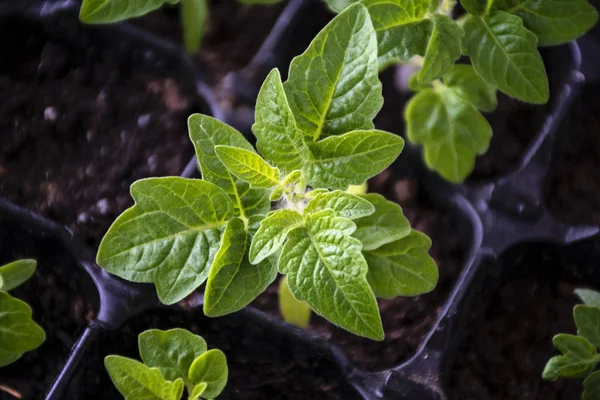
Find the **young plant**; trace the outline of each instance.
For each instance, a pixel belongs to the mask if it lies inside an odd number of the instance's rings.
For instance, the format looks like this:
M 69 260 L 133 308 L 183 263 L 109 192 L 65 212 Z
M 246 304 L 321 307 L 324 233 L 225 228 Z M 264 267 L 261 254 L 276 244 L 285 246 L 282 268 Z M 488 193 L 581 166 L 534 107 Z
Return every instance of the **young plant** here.
M 584 389 L 582 400 L 596 400 L 600 398 L 600 371 L 594 371 L 600 359 L 598 351 L 600 347 L 600 292 L 586 289 L 579 289 L 575 292 L 585 304 L 575 306 L 573 311 L 574 319 L 577 329 L 577 335 L 562 334 L 556 335 L 553 339 L 553 344 L 563 355 L 552 357 L 545 367 L 542 377 L 547 380 L 556 381 L 559 377 L 576 378 L 585 378 L 583 383 Z
M 180 18 L 185 49 L 189 53 L 196 53 L 199 49 L 208 21 L 209 13 L 208 0 L 87 0 L 83 0 L 79 16 L 82 22 L 90 24 L 99 24 L 114 23 L 141 16 L 160 8 L 165 4 L 173 5 L 181 3 Z M 237 0 L 246 4 L 273 4 L 282 0 Z
M 45 341 L 45 332 L 32 320 L 32 310 L 26 303 L 11 296 L 7 292 L 19 286 L 33 275 L 36 267 L 36 260 L 24 259 L 0 267 L 0 368 L 8 365 L 19 359 L 23 354 L 40 346 Z
M 114 355 L 106 356 L 105 361 L 105 366 L 115 386 L 125 398 L 131 400 L 139 399 L 180 400 L 185 386 L 188 395 L 187 400 L 208 399 L 214 399 L 222 392 L 226 385 L 228 376 L 228 369 L 225 355 L 220 350 L 214 349 L 207 351 L 207 345 L 203 338 L 183 329 L 173 329 L 166 331 L 154 329 L 141 333 L 138 337 L 139 352 L 143 363 L 133 359 Z
M 425 164 L 451 182 L 461 183 L 473 170 L 476 156 L 487 152 L 493 130 L 481 112 L 492 112 L 497 106 L 496 94 L 497 90 L 524 102 L 536 104 L 546 103 L 549 98 L 549 84 L 538 46 L 554 46 L 574 40 L 590 29 L 598 20 L 597 10 L 585 0 L 460 0 L 466 13 L 457 20 L 450 18 L 457 1 L 450 0 L 327 0 L 333 10 L 339 11 L 349 4 L 358 2 L 366 6 L 371 16 L 378 37 L 378 54 L 380 69 L 395 63 L 407 62 L 416 63 L 420 69 L 411 79 L 410 86 L 417 93 L 409 102 L 405 110 L 407 137 L 413 144 L 423 146 Z M 470 57 L 471 64 L 455 64 L 462 55 Z
M 343 191 L 350 185 L 360 185 L 389 166 L 400 155 L 404 142 L 399 136 L 374 129 L 373 119 L 383 104 L 382 90 L 378 75 L 376 32 L 365 7 L 358 4 L 348 8 L 331 21 L 316 37 L 305 52 L 291 62 L 288 80 L 283 84 L 276 68 L 268 75 L 258 96 L 253 131 L 257 139 L 257 152 L 241 133 L 226 124 L 205 115 L 192 115 L 189 119 L 190 136 L 195 148 L 203 179 L 155 178 L 137 181 L 130 187 L 135 205 L 119 216 L 102 240 L 97 257 L 98 264 L 108 271 L 130 281 L 154 283 L 161 302 L 172 304 L 184 298 L 206 281 L 204 310 L 207 316 L 219 316 L 237 311 L 249 304 L 275 280 L 278 271 L 285 275 L 290 294 L 333 323 L 351 332 L 377 340 L 383 339 L 384 335 L 376 299 L 418 295 L 432 290 L 438 281 L 438 269 L 428 253 L 431 243 L 427 236 L 412 229 L 400 206 L 376 194 L 356 195 Z

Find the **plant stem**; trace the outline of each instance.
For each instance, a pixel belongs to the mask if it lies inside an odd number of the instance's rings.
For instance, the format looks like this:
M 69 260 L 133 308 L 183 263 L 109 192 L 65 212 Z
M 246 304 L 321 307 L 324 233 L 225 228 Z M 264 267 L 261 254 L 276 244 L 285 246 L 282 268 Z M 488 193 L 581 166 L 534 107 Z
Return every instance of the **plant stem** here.
M 1 391 L 5 392 L 14 397 L 18 399 L 22 399 L 23 397 L 21 393 L 14 389 L 8 386 L 0 384 L 0 391 Z

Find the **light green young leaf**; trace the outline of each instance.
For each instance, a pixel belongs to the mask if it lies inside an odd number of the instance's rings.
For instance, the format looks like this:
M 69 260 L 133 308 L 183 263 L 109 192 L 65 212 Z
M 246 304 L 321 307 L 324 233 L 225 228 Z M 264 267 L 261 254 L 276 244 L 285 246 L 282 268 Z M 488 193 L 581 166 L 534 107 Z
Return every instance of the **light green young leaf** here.
M 209 276 L 205 292 L 204 305 L 204 312 L 207 316 L 214 317 L 231 313 L 239 310 L 247 305 L 261 293 L 275 280 L 277 273 L 277 268 L 270 259 L 266 259 L 255 265 L 250 264 L 248 252 L 254 231 L 246 232 L 243 220 L 235 218 L 230 220 L 223 234 L 221 246 L 215 257 Z
M 279 175 L 279 170 L 270 166 L 262 157 L 254 152 L 230 146 L 219 145 L 215 147 L 215 151 L 218 157 L 228 170 L 240 179 L 248 183 L 254 188 L 271 188 L 280 184 Z
M 355 130 L 373 128 L 373 119 L 383 104 L 382 87 L 378 77 L 377 54 L 377 39 L 367 11 L 362 5 L 356 4 L 349 7 L 333 19 L 315 38 L 306 51 L 291 62 L 288 79 L 283 86 L 299 128 L 303 131 L 305 139 L 310 142 L 327 136 L 338 135 Z
M 187 378 L 189 369 L 196 358 L 207 351 L 207 345 L 203 338 L 192 333 L 184 329 L 173 329 L 165 331 L 156 329 L 152 329 L 141 333 L 138 337 L 138 343 L 140 355 L 145 365 L 149 367 L 158 369 L 166 380 L 173 381 L 181 377 Z
M 591 374 L 585 379 L 583 384 L 584 388 L 583 397 L 582 395 L 582 400 L 596 400 L 600 399 L 600 371 L 596 371 Z
M 492 9 L 505 11 L 517 15 L 523 19 L 525 27 L 538 36 L 540 46 L 551 46 L 566 43 L 576 39 L 581 36 L 598 22 L 598 11 L 586 0 L 494 0 Z
M 422 55 L 426 53 L 433 29 L 433 21 L 427 17 L 430 10 L 430 0 L 361 0 L 362 4 L 366 6 L 371 17 L 378 41 L 378 62 L 381 69 L 394 62 L 405 62 L 415 55 Z
M 465 34 L 463 45 L 476 71 L 485 80 L 510 96 L 529 103 L 540 104 L 546 103 L 549 98 L 549 85 L 543 61 L 537 47 L 537 37 L 523 26 L 523 22 L 520 17 L 501 11 L 497 11 L 485 17 L 469 16 L 464 23 Z
M 264 157 L 275 165 L 288 172 L 295 169 L 301 169 L 304 164 L 310 157 L 310 152 L 304 141 L 303 134 L 297 127 L 295 118 L 290 108 L 281 80 L 280 74 L 277 69 L 273 69 L 265 79 L 257 98 L 255 114 L 255 123 L 251 128 L 257 139 L 257 148 Z
M 587 305 L 600 307 L 600 292 L 594 290 L 588 289 L 576 289 L 575 294 L 580 298 L 583 303 Z
M 201 397 L 204 393 L 208 385 L 204 382 L 197 384 L 193 389 L 188 400 L 197 400 L 201 398 Z
M 14 298 L 5 292 L 0 292 L 0 367 L 3 367 L 19 359 L 24 353 L 35 349 L 41 345 L 45 339 L 45 332 L 32 320 L 32 309 L 24 302 Z
M 235 214 L 245 218 L 249 218 L 255 215 L 264 215 L 270 210 L 269 192 L 264 189 L 252 189 L 248 183 L 230 173 L 217 156 L 214 148 L 219 145 L 232 146 L 250 151 L 254 151 L 253 147 L 248 142 L 241 133 L 224 123 L 208 116 L 194 113 L 188 120 L 189 133 L 195 148 L 202 175 L 203 180 L 213 183 L 224 190 L 232 198 L 235 209 Z
M 436 13 L 431 16 L 433 23 L 433 29 L 426 50 L 422 69 L 419 73 L 418 78 L 421 83 L 426 83 L 438 78 L 444 74 L 462 54 L 462 48 L 461 39 L 464 35 L 464 31 L 460 25 L 451 18 L 445 15 Z
M 405 237 L 411 233 L 410 223 L 403 214 L 402 208 L 397 203 L 389 201 L 379 194 L 367 194 L 361 196 L 372 204 L 375 208 L 375 212 L 368 216 L 360 218 L 355 221 L 357 228 L 353 235 L 362 242 L 363 250 L 372 250 L 382 246 L 388 243 L 394 242 Z
M 413 230 L 408 236 L 373 250 L 363 252 L 369 267 L 369 272 L 367 276 L 368 281 L 377 298 L 391 299 L 400 296 L 415 296 L 430 292 L 434 289 L 438 281 L 439 275 L 437 265 L 428 253 L 431 246 L 431 240 L 423 233 Z
M 444 85 L 453 89 L 462 97 L 467 101 L 471 103 L 479 109 L 483 111 L 491 112 L 496 108 L 497 104 L 496 88 L 483 80 L 475 71 L 471 65 L 465 64 L 455 64 L 450 69 L 443 77 Z
M 543 379 L 555 381 L 559 376 L 570 377 L 576 377 L 591 368 L 599 361 L 599 357 L 594 346 L 588 340 L 583 337 L 565 334 L 558 334 L 553 339 L 553 343 L 556 348 L 564 354 L 550 359 L 545 368 L 542 375 Z
M 408 82 L 408 86 L 412 91 L 416 92 L 433 87 L 432 82 L 424 83 L 420 83 L 418 78 L 419 74 L 419 71 L 418 71 L 412 75 L 409 79 Z
M 304 215 L 314 214 L 325 209 L 331 209 L 340 217 L 347 218 L 351 220 L 371 215 L 375 212 L 375 208 L 367 199 L 339 190 L 331 192 L 323 193 L 316 196 L 309 202 L 304 210 Z
M 287 209 L 281 209 L 269 213 L 261 223 L 260 227 L 254 236 L 251 243 L 249 256 L 251 264 L 256 264 L 261 262 L 281 249 L 289 231 L 303 224 L 303 218 L 298 212 Z
M 574 309 L 573 313 L 575 322 L 578 329 L 577 334 L 589 340 L 596 348 L 600 347 L 600 308 L 595 306 L 577 305 Z
M 165 4 L 176 4 L 179 0 L 83 0 L 79 16 L 80 20 L 85 23 L 97 24 L 102 23 L 110 23 L 117 22 L 132 18 L 141 16 L 160 7 Z
M 469 13 L 473 15 L 479 16 L 488 13 L 491 7 L 493 2 L 498 0 L 460 0 L 461 4 L 465 9 Z
M 427 89 L 420 92 L 411 99 L 405 111 L 407 124 L 407 137 L 413 144 L 424 146 L 424 156 L 426 165 L 451 182 L 460 183 L 468 176 L 473 169 L 476 156 L 486 152 L 492 136 L 492 130 L 489 124 L 473 104 L 467 101 L 455 90 L 448 87 L 440 86 L 433 89 Z
M 36 266 L 36 261 L 32 259 L 21 259 L 23 260 L 18 260 L 0 267 L 0 292 L 4 291 L 5 292 L 9 291 L 19 286 L 30 278 L 34 274 Z
M 308 325 L 310 321 L 311 311 L 306 302 L 297 300 L 291 292 L 287 283 L 287 276 L 283 276 L 280 281 L 279 290 L 279 303 L 280 311 L 285 321 L 300 328 L 305 329 Z
M 182 299 L 203 283 L 208 275 L 211 264 L 220 242 L 220 229 L 233 215 L 233 205 L 231 199 L 222 189 L 211 183 L 201 180 L 170 177 L 139 180 L 131 186 L 131 192 L 135 205 L 120 215 L 110 228 L 101 242 L 97 256 L 97 261 L 100 266 L 110 272 L 130 281 L 155 284 L 159 298 L 164 304 L 173 304 Z
M 179 400 L 182 395 L 184 387 L 184 383 L 182 379 L 178 379 L 173 382 L 166 381 L 159 370 L 155 368 L 151 368 L 135 360 L 119 356 L 110 355 L 106 357 L 104 363 L 113 383 L 120 393 L 124 396 L 126 400 Z
M 316 188 L 345 189 L 350 185 L 361 184 L 385 169 L 398 157 L 404 146 L 404 141 L 401 137 L 387 132 L 376 130 L 369 131 L 354 131 L 338 136 L 333 136 L 310 145 L 313 156 L 313 160 L 305 166 L 304 173 L 310 185 Z
M 307 217 L 306 226 L 297 228 L 290 232 L 280 257 L 279 264 L 280 271 L 287 276 L 289 288 L 295 298 L 306 302 L 311 309 L 334 324 L 355 334 L 377 340 L 383 340 L 384 334 L 377 304 L 366 278 L 368 268 L 365 260 L 361 253 L 361 245 L 358 240 L 349 236 L 355 229 L 355 224 L 347 219 L 333 216 L 331 209 Z
M 207 0 L 182 0 L 180 11 L 180 17 L 182 22 L 183 38 L 185 48 L 188 53 L 193 54 L 198 52 L 207 25 L 209 13 Z
M 217 349 L 212 349 L 203 354 L 196 359 L 192 365 L 189 371 L 188 377 L 191 382 L 197 385 L 205 382 L 208 385 L 201 396 L 208 399 L 214 399 L 222 392 L 226 385 L 228 376 L 228 369 L 226 357 L 224 353 Z

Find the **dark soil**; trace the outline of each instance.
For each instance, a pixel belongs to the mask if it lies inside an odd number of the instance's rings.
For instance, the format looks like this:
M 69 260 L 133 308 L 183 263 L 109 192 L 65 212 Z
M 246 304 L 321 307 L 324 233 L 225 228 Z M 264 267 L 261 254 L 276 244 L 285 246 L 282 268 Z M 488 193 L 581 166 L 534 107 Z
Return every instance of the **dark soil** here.
M 219 399 L 228 400 L 305 400 L 309 399 L 322 400 L 332 399 L 357 400 L 352 394 L 345 393 L 340 385 L 336 366 L 323 350 L 316 348 L 305 342 L 274 331 L 264 325 L 260 318 L 248 318 L 248 312 L 243 312 L 216 319 L 205 318 L 200 308 L 197 312 L 174 311 L 170 309 L 143 313 L 131 321 L 122 329 L 106 337 L 104 343 L 94 349 L 94 357 L 89 360 L 81 375 L 73 381 L 69 395 L 65 398 L 74 400 L 87 399 L 115 399 L 119 397 L 103 367 L 102 359 L 108 354 L 117 354 L 139 359 L 137 348 L 137 335 L 150 328 L 168 329 L 176 327 L 182 327 L 202 336 L 207 342 L 210 348 L 218 348 L 224 351 L 228 359 L 229 377 L 227 387 Z
M 187 131 L 187 117 L 194 112 L 206 112 L 193 94 L 194 86 L 182 87 L 173 65 L 160 59 L 144 65 L 133 60 L 141 55 L 132 50 L 130 59 L 121 60 L 114 50 L 103 48 L 92 29 L 76 28 L 77 44 L 69 43 L 51 35 L 38 23 L 12 18 L 0 21 L 0 52 L 5 55 L 0 62 L 0 92 L 4 95 L 0 107 L 0 194 L 18 205 L 26 207 L 69 227 L 96 243 L 119 213 L 132 204 L 129 192 L 129 185 L 137 179 L 152 176 L 179 175 L 193 154 Z
M 0 369 L 0 384 L 20 392 L 24 399 L 41 399 L 66 361 L 71 348 L 84 329 L 97 313 L 99 302 L 98 294 L 91 279 L 76 262 L 64 253 L 61 245 L 52 239 L 36 239 L 17 228 L 15 224 L 0 218 L 0 265 L 22 258 L 35 258 L 38 262 L 35 275 L 28 281 L 11 292 L 13 296 L 28 303 L 33 311 L 33 319 L 42 327 L 46 334 L 46 341 L 37 349 L 25 354 L 15 363 Z M 14 399 L 0 391 L 0 399 Z
M 413 355 L 435 321 L 442 306 L 453 286 L 454 282 L 461 270 L 468 241 L 462 233 L 460 226 L 450 211 L 445 212 L 433 207 L 424 193 L 420 192 L 417 180 L 396 180 L 391 177 L 391 172 L 388 170 L 369 182 L 369 191 L 383 193 L 388 199 L 398 202 L 414 228 L 428 234 L 434 243 L 430 253 L 439 265 L 440 279 L 438 285 L 433 292 L 421 296 L 409 298 L 401 297 L 391 300 L 379 300 L 379 304 L 386 336 L 384 341 L 378 342 L 356 336 L 334 326 L 323 319 L 313 314 L 309 330 L 339 346 L 355 365 L 362 369 L 373 371 L 377 371 L 393 367 Z M 277 294 L 278 290 L 276 282 L 251 305 L 279 317 Z M 449 231 L 455 234 L 448 235 Z

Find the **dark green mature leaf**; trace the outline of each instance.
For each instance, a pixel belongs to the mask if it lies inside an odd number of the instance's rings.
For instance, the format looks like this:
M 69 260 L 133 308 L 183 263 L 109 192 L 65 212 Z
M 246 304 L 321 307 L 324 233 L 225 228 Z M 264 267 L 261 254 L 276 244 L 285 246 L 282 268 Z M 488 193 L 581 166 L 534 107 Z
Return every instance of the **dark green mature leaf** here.
M 318 34 L 304 53 L 293 60 L 290 66 L 289 78 L 284 85 L 285 91 L 298 125 L 307 141 L 315 141 L 322 137 L 338 135 L 355 130 L 373 128 L 373 119 L 383 104 L 382 87 L 378 77 L 377 54 L 377 39 L 367 11 L 362 5 L 356 4 L 351 6 L 337 16 Z
M 260 227 L 254 236 L 251 243 L 249 256 L 252 264 L 256 264 L 261 262 L 281 249 L 289 231 L 303 224 L 303 218 L 298 212 L 286 209 L 281 209 L 269 213 L 261 223 Z
M 204 282 L 208 275 L 211 264 L 220 242 L 220 229 L 233 215 L 233 204 L 230 198 L 223 190 L 211 183 L 199 180 L 173 177 L 169 178 L 153 178 L 137 181 L 131 187 L 131 192 L 135 205 L 120 215 L 107 232 L 100 245 L 97 257 L 98 264 L 108 271 L 130 281 L 152 283 L 156 285 L 158 296 L 163 303 L 172 304 L 182 299 Z
M 187 52 L 191 54 L 198 52 L 207 25 L 209 13 L 207 0 L 182 0 L 180 16 L 182 22 L 184 46 Z
M 478 16 L 488 13 L 492 5 L 495 0 L 460 0 L 461 4 L 465 9 L 469 13 Z
M 32 310 L 27 304 L 20 300 L 14 298 L 5 292 L 0 292 L 0 367 L 5 366 L 17 360 L 26 352 L 33 350 L 41 345 L 45 339 L 45 333 L 32 319 Z
M 575 322 L 578 329 L 578 335 L 583 337 L 590 341 L 596 348 L 600 347 L 600 308 L 595 306 L 577 305 L 574 309 L 573 313 Z
M 476 156 L 487 152 L 492 133 L 490 125 L 473 104 L 463 98 L 456 90 L 443 86 L 432 89 L 427 89 L 420 92 L 411 99 L 406 109 L 407 131 L 407 138 L 415 144 L 424 146 L 424 156 L 427 166 L 438 173 L 449 181 L 458 183 L 463 181 L 473 169 Z
M 135 360 L 123 357 L 110 355 L 105 358 L 105 366 L 115 386 L 126 400 L 180 400 L 184 387 L 183 379 L 179 379 L 173 382 L 166 381 L 159 370 L 155 368 L 151 368 Z
M 482 111 L 493 111 L 497 105 L 496 88 L 483 80 L 475 71 L 471 65 L 463 64 L 457 64 L 452 66 L 450 70 L 443 76 L 443 81 L 446 86 L 455 90 L 459 95 Z
M 215 257 L 209 276 L 205 292 L 204 311 L 207 316 L 215 317 L 235 312 L 246 306 L 268 287 L 274 280 L 277 274 L 277 267 L 268 258 L 255 265 L 250 264 L 248 253 L 254 231 L 248 232 L 240 218 L 235 218 L 230 220 L 223 234 L 221 246 Z
M 279 290 L 279 305 L 280 311 L 285 321 L 300 328 L 305 329 L 308 325 L 310 321 L 311 311 L 306 302 L 297 300 L 291 292 L 287 283 L 287 276 L 283 276 L 280 281 Z
M 355 229 L 355 224 L 347 219 L 334 216 L 330 209 L 318 214 L 308 216 L 304 227 L 295 228 L 288 235 L 288 240 L 284 246 L 279 263 L 280 272 L 287 275 L 289 288 L 296 299 L 305 301 L 313 311 L 337 325 L 355 334 L 382 341 L 384 335 L 377 303 L 366 279 L 368 268 L 365 260 L 361 253 L 361 242 L 349 236 Z
M 254 188 L 271 188 L 276 186 L 280 183 L 279 170 L 270 166 L 261 156 L 252 151 L 230 146 L 219 145 L 215 147 L 215 152 L 220 160 L 231 173 L 248 183 Z
M 195 148 L 203 179 L 220 187 L 232 198 L 237 215 L 247 219 L 255 215 L 264 215 L 270 210 L 269 192 L 264 189 L 252 189 L 249 184 L 230 173 L 216 155 L 215 147 L 219 145 L 231 146 L 251 151 L 255 151 L 241 133 L 224 123 L 208 116 L 199 114 L 195 114 L 189 117 L 188 122 L 190 136 Z
M 87 23 L 109 23 L 122 21 L 127 19 L 141 16 L 160 7 L 165 4 L 176 4 L 179 0 L 83 0 L 79 16 L 81 21 Z
M 157 368 L 166 380 L 170 381 L 174 381 L 179 378 L 187 377 L 189 369 L 196 358 L 207 351 L 207 345 L 203 338 L 184 329 L 177 328 L 165 331 L 156 329 L 147 330 L 138 336 L 138 343 L 140 355 L 145 365 L 152 368 Z
M 192 383 L 196 384 L 206 383 L 207 385 L 202 394 L 202 398 L 214 399 L 222 392 L 226 385 L 228 377 L 228 369 L 226 357 L 224 353 L 217 349 L 212 349 L 197 358 L 192 365 L 189 371 L 188 378 Z
M 600 292 L 594 290 L 586 289 L 576 289 L 575 294 L 587 305 L 600 307 Z
M 586 0 L 493 0 L 493 10 L 502 10 L 517 15 L 523 19 L 525 27 L 538 36 L 540 46 L 549 46 L 562 44 L 576 39 L 593 27 L 598 20 L 598 11 Z
M 572 377 L 577 377 L 582 373 L 586 372 L 599 361 L 599 357 L 594 346 L 589 341 L 583 337 L 565 334 L 558 334 L 553 339 L 553 343 L 556 348 L 564 354 L 560 356 L 556 356 L 549 360 L 544 370 L 542 375 L 544 379 L 555 381 L 559 376 Z
M 303 134 L 297 127 L 295 118 L 291 110 L 282 83 L 278 69 L 273 69 L 263 83 L 257 99 L 255 114 L 255 123 L 252 128 L 257 140 L 257 148 L 264 157 L 275 165 L 288 172 L 297 169 L 301 169 L 306 161 L 310 158 L 310 152 L 304 141 Z
M 304 210 L 304 215 L 314 214 L 325 209 L 330 209 L 334 211 L 337 216 L 347 218 L 351 220 L 371 215 L 375 212 L 375 208 L 367 199 L 342 191 L 338 190 L 336 191 L 319 194 L 312 199 L 310 201 Z
M 0 267 L 0 292 L 5 291 L 9 291 L 19 286 L 27 280 L 34 274 L 36 266 L 36 261 L 32 259 L 21 259 L 23 260 L 18 260 Z
M 391 299 L 398 296 L 414 296 L 424 294 L 434 289 L 438 281 L 439 273 L 435 261 L 429 256 L 428 251 L 431 246 L 431 240 L 424 234 L 413 230 L 409 235 L 401 239 L 370 251 L 362 251 L 369 266 L 369 272 L 367 276 L 368 281 L 376 296 L 380 298 Z
M 363 250 L 372 250 L 389 243 L 394 242 L 405 237 L 411 233 L 410 223 L 403 214 L 402 208 L 397 203 L 389 201 L 379 194 L 367 194 L 361 196 L 375 207 L 375 212 L 368 216 L 360 218 L 355 221 L 357 228 L 353 235 L 362 242 Z
M 504 93 L 523 101 L 536 104 L 542 104 L 548 101 L 549 95 L 548 81 L 544 65 L 540 54 L 537 48 L 537 37 L 523 26 L 523 22 L 520 17 L 501 11 L 496 11 L 484 17 L 469 16 L 464 23 L 465 36 L 463 44 L 467 55 L 471 56 L 472 63 L 476 71 L 489 83 L 495 86 Z
M 421 83 L 425 83 L 438 78 L 446 72 L 461 55 L 462 51 L 461 39 L 464 35 L 464 31 L 460 25 L 448 16 L 436 13 L 432 15 L 433 29 L 426 50 L 422 69 L 419 73 L 418 78 Z
M 583 384 L 584 388 L 583 397 L 582 395 L 582 400 L 596 400 L 600 399 L 600 371 L 596 371 L 589 375 L 585 380 Z
M 398 157 L 404 146 L 403 138 L 384 131 L 373 130 L 371 131 L 354 131 L 338 136 L 334 136 L 309 145 L 313 155 L 313 160 L 305 166 L 304 171 L 310 185 L 317 188 L 345 189 L 350 185 L 356 185 L 361 184 L 386 168 Z

